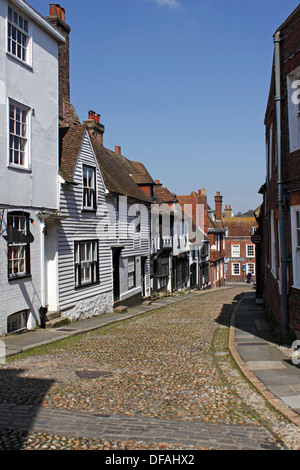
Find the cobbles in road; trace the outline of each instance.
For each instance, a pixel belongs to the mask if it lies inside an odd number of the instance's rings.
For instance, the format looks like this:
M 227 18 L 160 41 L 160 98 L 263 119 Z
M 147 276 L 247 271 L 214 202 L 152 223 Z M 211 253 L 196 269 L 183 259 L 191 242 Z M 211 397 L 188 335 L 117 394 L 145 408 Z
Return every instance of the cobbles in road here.
M 298 448 L 297 429 L 270 407 L 265 400 L 244 378 L 234 365 L 227 348 L 230 316 L 240 294 L 248 288 L 243 286 L 238 288 L 215 290 L 137 318 L 104 327 L 98 330 L 48 346 L 46 352 L 37 355 L 17 358 L 0 368 L 0 393 L 2 406 L 14 405 L 40 407 L 43 412 L 57 410 L 57 420 L 62 412 L 85 413 L 92 420 L 95 415 L 110 416 L 109 421 L 118 423 L 118 417 L 139 419 L 139 423 L 146 423 L 154 419 L 158 422 L 178 423 L 178 428 L 197 426 L 201 438 L 201 429 L 205 429 L 206 439 L 184 441 L 177 438 L 176 443 L 149 433 L 147 440 L 122 434 L 122 425 L 114 425 L 115 432 L 108 436 L 85 436 L 70 430 L 70 435 L 55 430 L 37 428 L 27 436 L 15 427 L 8 433 L 0 433 L 0 448 L 14 443 L 24 448 L 52 448 L 84 446 L 94 448 L 159 448 L 165 446 L 170 449 L 180 446 L 191 448 L 235 448 L 263 447 Z M 23 420 L 26 414 L 26 407 L 23 411 Z

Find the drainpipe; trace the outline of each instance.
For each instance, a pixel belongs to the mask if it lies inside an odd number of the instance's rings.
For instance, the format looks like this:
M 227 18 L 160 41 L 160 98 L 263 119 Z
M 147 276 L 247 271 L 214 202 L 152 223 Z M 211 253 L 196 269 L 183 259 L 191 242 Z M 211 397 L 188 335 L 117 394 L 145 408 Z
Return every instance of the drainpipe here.
M 282 157 L 281 134 L 281 84 L 280 61 L 280 44 L 281 40 L 280 35 L 280 31 L 277 31 L 274 36 L 273 42 L 274 42 L 275 76 L 275 93 L 276 113 L 277 135 L 278 166 L 278 197 L 279 213 L 280 235 L 280 254 L 282 286 L 282 332 L 283 336 L 287 332 L 288 326 L 287 292 L 287 265 L 286 242 L 285 222 L 284 205 L 284 197 L 283 193 L 284 189 L 282 170 Z

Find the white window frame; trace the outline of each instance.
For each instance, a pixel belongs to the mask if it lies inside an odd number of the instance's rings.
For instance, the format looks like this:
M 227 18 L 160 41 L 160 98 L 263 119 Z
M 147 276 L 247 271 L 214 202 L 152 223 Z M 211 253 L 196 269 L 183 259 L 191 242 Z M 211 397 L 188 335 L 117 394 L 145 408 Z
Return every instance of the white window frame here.
M 232 244 L 231 247 L 231 257 L 234 258 L 239 258 L 240 256 L 240 244 Z
M 21 14 L 14 8 L 8 6 L 7 13 L 7 30 L 6 39 L 7 43 L 6 47 L 7 53 L 9 56 L 26 65 L 32 67 L 32 54 L 31 23 L 28 19 L 23 13 Z
M 292 244 L 292 254 L 293 276 L 293 287 L 300 289 L 300 205 L 295 206 L 291 206 L 291 222 Z
M 83 195 L 83 210 L 95 211 L 97 206 L 96 177 L 96 168 L 88 165 L 82 164 L 82 173 Z M 89 182 L 90 178 L 89 175 L 92 175 L 92 181 L 90 185 Z M 86 176 L 84 175 L 86 171 Z M 86 179 L 86 184 L 84 183 Z
M 270 268 L 272 273 L 276 278 L 276 247 L 275 242 L 276 244 L 275 234 L 275 230 L 274 215 L 273 211 L 271 211 L 270 216 Z
M 268 151 L 268 180 L 270 181 L 272 174 L 272 160 L 273 142 L 273 122 L 270 126 L 269 131 Z
M 233 276 L 240 276 L 240 263 L 232 263 L 231 266 L 231 272 Z M 238 266 L 238 272 L 235 272 L 235 267 Z
M 99 282 L 99 247 L 98 240 L 97 239 L 93 240 L 83 240 L 74 242 L 75 262 L 75 287 L 80 287 L 92 284 Z
M 8 166 L 14 168 L 25 170 L 30 170 L 30 139 L 31 129 L 30 108 L 10 98 L 8 100 Z M 20 164 L 21 160 L 22 144 L 24 147 L 24 162 Z M 17 163 L 15 160 L 17 154 Z M 23 119 L 25 113 L 25 120 Z
M 294 151 L 300 148 L 300 93 L 299 89 L 300 85 L 300 65 L 292 73 L 287 76 L 288 104 L 289 133 L 289 138 L 290 152 Z
M 132 289 L 136 287 L 136 261 L 134 255 L 133 257 L 129 257 L 127 263 L 128 281 L 128 290 Z
M 251 258 L 255 258 L 255 245 L 253 244 L 247 244 L 246 247 L 246 257 Z M 249 254 L 249 251 L 252 251 L 253 249 L 253 254 Z
M 254 277 L 255 273 L 255 263 L 247 263 L 246 266 L 246 274 L 251 273 Z M 250 268 L 251 266 L 252 268 L 252 269 Z

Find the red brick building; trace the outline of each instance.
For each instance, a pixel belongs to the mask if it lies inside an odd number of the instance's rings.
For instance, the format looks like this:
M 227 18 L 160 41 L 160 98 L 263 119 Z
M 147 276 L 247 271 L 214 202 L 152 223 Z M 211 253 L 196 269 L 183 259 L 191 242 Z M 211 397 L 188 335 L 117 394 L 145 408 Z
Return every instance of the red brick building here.
M 215 209 L 213 210 L 207 205 L 207 232 L 210 243 L 210 281 L 212 287 L 222 287 L 225 283 L 225 265 L 224 261 L 225 257 L 225 233 L 226 231 L 223 225 L 222 200 L 224 198 L 219 194 L 221 192 L 217 192 L 214 198 L 215 202 Z
M 264 259 L 259 265 L 265 268 L 260 277 L 258 288 L 259 296 L 263 296 L 266 309 L 276 321 L 279 328 L 284 335 L 288 329 L 292 329 L 300 335 L 300 103 L 300 4 L 278 29 L 273 36 L 274 46 L 274 56 L 270 88 L 265 117 L 266 143 L 266 181 L 259 191 L 263 194 L 264 201 L 259 213 L 259 232 L 261 236 L 261 245 L 259 249 Z
M 226 256 L 225 260 L 226 264 L 226 281 L 231 282 L 243 282 L 247 280 L 247 275 L 251 275 L 251 282 L 256 282 L 256 247 L 251 238 L 252 234 L 256 231 L 257 225 L 255 217 L 233 217 L 231 211 L 227 210 L 227 205 L 224 211 L 223 224 L 226 230 L 225 244 L 226 250 Z

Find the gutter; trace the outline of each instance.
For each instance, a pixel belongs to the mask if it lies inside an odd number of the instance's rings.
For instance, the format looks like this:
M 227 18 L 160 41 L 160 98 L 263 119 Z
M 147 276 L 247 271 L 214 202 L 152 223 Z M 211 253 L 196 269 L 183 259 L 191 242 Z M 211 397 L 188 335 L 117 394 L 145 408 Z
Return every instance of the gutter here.
M 280 61 L 280 43 L 282 40 L 280 30 L 278 30 L 274 35 L 273 39 L 274 45 L 274 56 L 275 62 L 274 66 L 275 70 L 275 93 L 276 115 L 277 137 L 278 167 L 278 196 L 279 214 L 280 236 L 280 255 L 281 269 L 282 291 L 282 334 L 284 335 L 288 329 L 288 319 L 287 296 L 287 261 L 286 238 L 285 224 L 284 203 L 284 186 L 282 173 L 282 169 L 281 122 L 281 84 Z

